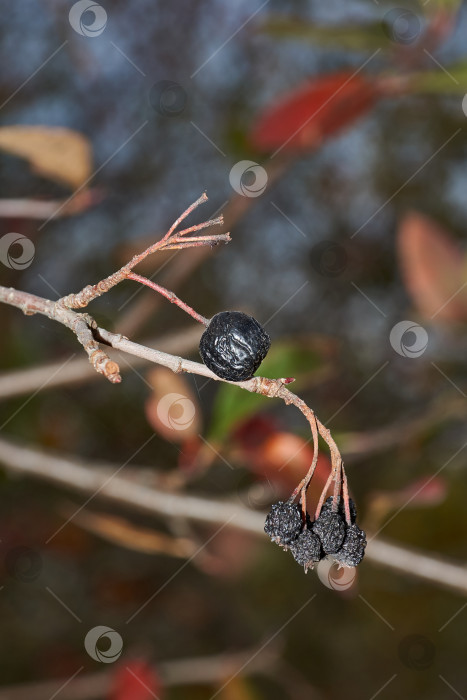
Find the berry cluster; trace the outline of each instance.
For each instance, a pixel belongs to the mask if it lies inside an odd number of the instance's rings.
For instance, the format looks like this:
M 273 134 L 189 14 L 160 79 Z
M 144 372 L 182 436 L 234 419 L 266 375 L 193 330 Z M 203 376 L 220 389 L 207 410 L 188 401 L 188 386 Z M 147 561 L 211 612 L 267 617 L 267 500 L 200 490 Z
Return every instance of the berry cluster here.
M 279 502 L 274 504 L 267 516 L 264 529 L 271 539 L 285 550 L 290 550 L 295 560 L 304 568 L 305 572 L 327 555 L 331 555 L 341 566 L 356 567 L 363 559 L 366 542 L 365 533 L 356 525 L 356 508 L 352 499 L 348 499 L 350 521 L 347 520 L 342 500 L 337 507 L 333 506 L 333 498 L 329 497 L 323 505 L 315 520 L 311 521 L 308 513 L 304 513 L 299 505 L 290 500 L 286 502 Z

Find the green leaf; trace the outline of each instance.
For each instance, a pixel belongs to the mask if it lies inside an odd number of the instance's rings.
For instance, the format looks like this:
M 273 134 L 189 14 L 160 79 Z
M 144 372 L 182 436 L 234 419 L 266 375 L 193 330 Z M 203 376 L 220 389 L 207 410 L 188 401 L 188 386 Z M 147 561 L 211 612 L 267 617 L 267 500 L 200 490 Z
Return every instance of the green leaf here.
M 251 393 L 229 384 L 222 384 L 217 393 L 213 408 L 213 416 L 207 439 L 216 440 L 221 439 L 243 420 L 261 410 L 265 405 L 270 404 L 271 399 L 258 394 Z M 274 378 L 293 376 L 298 378 L 316 368 L 321 364 L 321 354 L 307 343 L 293 341 L 276 342 L 258 370 L 258 375 Z M 299 382 L 292 386 L 292 391 Z
M 372 51 L 383 48 L 388 48 L 392 43 L 382 21 L 361 24 L 337 25 L 332 26 L 326 25 L 316 25 L 296 19 L 271 18 L 261 26 L 260 30 L 278 38 L 292 38 L 305 40 L 321 46 L 337 46 L 343 49 L 365 51 Z
M 409 79 L 412 91 L 424 93 L 459 94 L 464 95 L 467 91 L 467 61 L 450 66 L 443 66 L 444 70 L 425 71 L 411 75 Z

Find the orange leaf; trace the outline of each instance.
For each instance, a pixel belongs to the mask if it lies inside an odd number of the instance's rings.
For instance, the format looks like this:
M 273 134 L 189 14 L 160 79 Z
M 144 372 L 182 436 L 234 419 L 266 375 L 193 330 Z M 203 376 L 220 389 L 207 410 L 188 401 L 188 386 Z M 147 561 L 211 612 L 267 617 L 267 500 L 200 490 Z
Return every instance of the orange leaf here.
M 92 150 L 89 140 L 82 134 L 72 129 L 46 126 L 32 126 L 19 125 L 0 128 L 0 149 L 28 160 L 34 171 L 41 175 L 65 184 L 74 189 L 84 186 L 92 171 Z
M 158 676 L 151 666 L 144 661 L 134 660 L 122 667 L 117 668 L 113 676 L 113 681 L 111 690 L 109 696 L 109 700 L 152 700 L 155 698 L 160 698 L 162 690 L 160 680 Z
M 283 148 L 287 151 L 300 151 L 315 147 L 324 140 L 347 127 L 370 110 L 381 95 L 375 84 L 363 77 L 346 71 L 328 75 L 309 81 L 278 99 L 274 105 L 266 108 L 250 134 L 250 141 L 254 148 L 261 151 L 269 151 Z
M 452 238 L 443 228 L 427 217 L 415 212 L 406 215 L 399 227 L 398 236 L 398 252 L 404 280 L 409 293 L 417 309 L 424 317 L 435 320 L 467 320 L 467 271 L 464 255 Z
M 184 442 L 191 438 L 197 437 L 201 431 L 201 411 L 198 401 L 185 377 L 175 374 L 168 369 L 161 367 L 153 370 L 148 374 L 147 378 L 153 389 L 151 397 L 146 401 L 145 408 L 146 417 L 152 428 L 165 439 L 171 442 Z

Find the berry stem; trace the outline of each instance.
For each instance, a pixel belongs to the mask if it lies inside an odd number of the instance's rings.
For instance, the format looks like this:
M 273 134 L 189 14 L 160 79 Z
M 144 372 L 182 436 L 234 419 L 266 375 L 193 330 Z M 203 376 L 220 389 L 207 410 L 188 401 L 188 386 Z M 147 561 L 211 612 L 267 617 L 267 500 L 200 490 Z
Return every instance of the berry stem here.
M 329 475 L 320 497 L 319 501 L 316 508 L 315 516 L 315 520 L 319 517 L 324 502 L 333 477 L 333 471 L 331 471 Z
M 340 458 L 338 462 L 333 468 L 332 473 L 334 477 L 334 486 L 332 506 L 332 511 L 337 512 L 338 510 L 342 485 L 342 461 Z
M 209 319 L 199 314 L 191 307 L 184 302 L 171 291 L 157 284 L 146 278 L 135 273 L 131 272 L 126 277 L 126 278 L 140 283 L 159 293 L 169 300 L 172 303 L 174 303 L 191 316 L 197 321 L 205 326 L 209 325 Z
M 347 524 L 351 526 L 351 519 L 349 501 L 349 497 L 347 477 L 345 471 L 343 463 L 342 465 L 342 483 L 343 495 L 345 514 Z

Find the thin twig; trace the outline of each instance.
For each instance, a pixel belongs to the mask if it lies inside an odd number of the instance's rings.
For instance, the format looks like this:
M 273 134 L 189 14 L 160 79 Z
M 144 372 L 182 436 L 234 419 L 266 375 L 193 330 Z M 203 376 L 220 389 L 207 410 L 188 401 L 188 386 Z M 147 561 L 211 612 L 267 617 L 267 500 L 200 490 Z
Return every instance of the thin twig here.
M 194 309 L 184 302 L 171 291 L 161 286 L 142 276 L 135 273 L 129 273 L 127 279 L 138 282 L 154 290 L 166 298 L 172 303 L 174 303 L 199 322 L 207 327 L 209 320 L 194 310 Z
M 142 252 L 135 255 L 131 260 L 118 270 L 96 284 L 84 287 L 80 292 L 67 295 L 56 301 L 57 306 L 72 309 L 84 308 L 94 299 L 104 294 L 127 278 L 135 266 L 150 255 L 159 251 L 210 245 L 215 245 L 221 242 L 228 242 L 230 238 L 229 233 L 187 238 L 180 238 L 186 233 L 193 231 L 198 231 L 208 227 L 223 224 L 223 218 L 219 217 L 191 227 L 172 236 L 179 223 L 185 219 L 197 206 L 208 200 L 205 192 L 198 200 L 188 207 L 185 211 L 174 223 L 162 239 L 152 244 Z
M 39 388 L 43 391 L 58 387 L 99 380 L 99 376 L 89 362 L 83 357 L 77 357 L 64 364 L 63 360 L 51 363 L 47 363 L 27 368 L 10 371 L 0 374 L 0 401 L 34 392 Z M 194 325 L 169 334 L 147 339 L 143 344 L 150 347 L 156 347 L 168 353 L 180 353 L 185 354 L 197 348 L 202 330 L 199 325 Z M 130 365 L 129 361 L 121 363 L 121 374 L 149 363 L 143 358 L 133 357 Z M 110 358 L 116 361 L 121 353 L 109 349 Z

